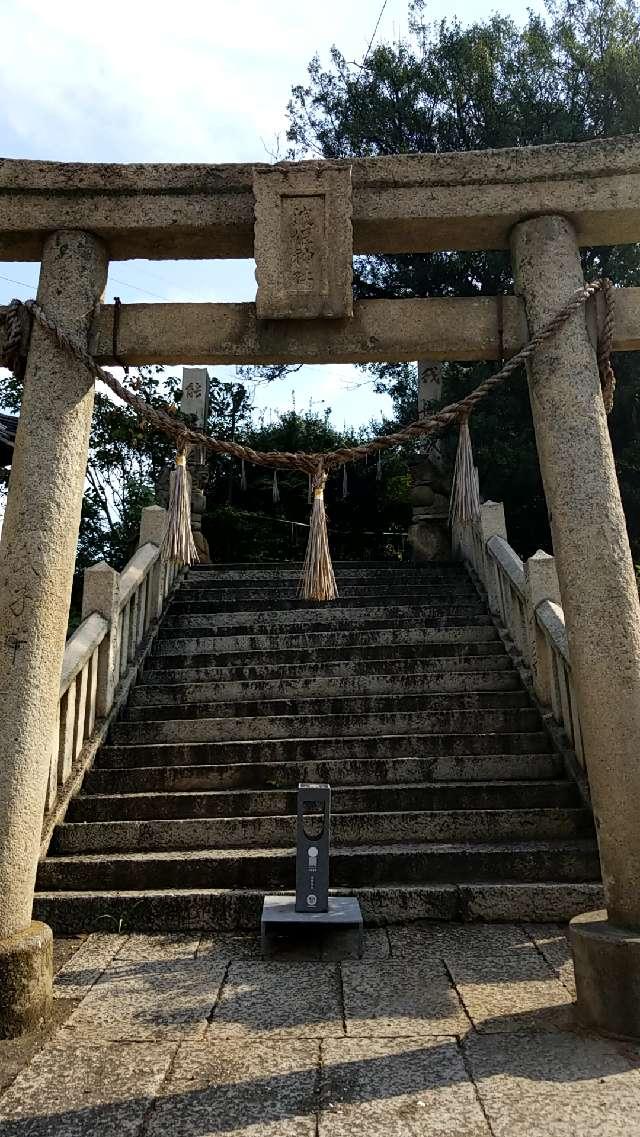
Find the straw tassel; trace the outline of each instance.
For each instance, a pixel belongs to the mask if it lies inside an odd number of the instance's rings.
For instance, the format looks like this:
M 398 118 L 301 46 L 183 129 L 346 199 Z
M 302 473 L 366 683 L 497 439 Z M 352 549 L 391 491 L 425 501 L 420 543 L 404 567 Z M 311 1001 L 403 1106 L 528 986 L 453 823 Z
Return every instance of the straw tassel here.
M 245 460 L 243 458 L 241 461 L 241 472 L 240 485 L 241 491 L 246 492 L 247 488 L 247 481 L 245 464 Z
M 308 476 L 308 505 L 312 506 L 313 500 L 312 476 L 310 473 Z
M 346 464 L 344 464 L 343 469 L 342 496 L 343 500 L 347 498 L 348 494 L 348 478 Z
M 298 592 L 298 596 L 307 600 L 323 601 L 337 599 L 338 593 L 329 547 L 324 498 L 324 488 L 328 477 L 324 468 L 321 464 L 313 477 L 313 502 L 310 520 L 308 543 Z
M 378 451 L 377 463 L 376 470 L 376 481 L 382 481 L 382 456 L 381 451 Z
M 170 477 L 170 485 L 167 524 L 161 545 L 161 557 L 164 562 L 170 561 L 182 566 L 189 565 L 198 559 L 198 554 L 191 531 L 191 479 L 187 466 L 187 451 L 180 451 L 176 457 L 176 466 Z
M 273 503 L 277 505 L 280 501 L 280 494 L 278 481 L 277 470 L 274 470 L 273 479 L 273 484 L 272 493 Z
M 459 436 L 452 484 L 449 513 L 449 518 L 451 525 L 455 522 L 468 523 L 476 519 L 480 512 L 480 504 L 478 475 L 474 463 L 468 416 L 460 419 Z

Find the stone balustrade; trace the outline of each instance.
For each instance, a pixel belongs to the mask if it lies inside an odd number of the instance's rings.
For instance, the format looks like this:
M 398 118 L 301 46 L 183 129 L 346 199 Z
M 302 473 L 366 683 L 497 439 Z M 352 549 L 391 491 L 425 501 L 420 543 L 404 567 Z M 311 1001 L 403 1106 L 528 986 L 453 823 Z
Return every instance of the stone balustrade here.
M 454 549 L 472 569 L 486 590 L 490 608 L 509 637 L 519 662 L 530 674 L 533 690 L 540 703 L 549 710 L 577 759 L 582 772 L 586 774 L 582 735 L 571 669 L 564 616 L 554 558 L 540 550 L 524 563 L 507 541 L 503 504 L 488 501 L 481 506 L 479 517 L 474 522 L 454 525 L 453 539 Z
M 60 686 L 59 714 L 53 741 L 45 810 L 43 840 L 45 849 L 56 821 L 65 808 L 106 734 L 110 721 L 123 701 L 154 635 L 157 623 L 180 571 L 173 563 L 163 564 L 160 558 L 160 545 L 166 522 L 166 510 L 154 505 L 142 511 L 139 547 L 120 574 L 103 561 L 85 570 L 82 604 L 82 621 L 66 643 Z

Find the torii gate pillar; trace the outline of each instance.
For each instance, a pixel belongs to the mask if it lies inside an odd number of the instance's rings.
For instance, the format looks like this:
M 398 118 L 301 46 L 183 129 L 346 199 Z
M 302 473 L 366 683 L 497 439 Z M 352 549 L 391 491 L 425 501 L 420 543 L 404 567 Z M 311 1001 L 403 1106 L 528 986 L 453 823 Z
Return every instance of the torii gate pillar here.
M 640 1037 L 640 830 L 637 823 L 640 804 L 640 605 L 603 402 L 594 347 L 589 336 L 583 309 L 572 317 L 558 335 L 535 352 L 527 370 L 538 452 L 549 512 L 599 846 L 607 911 L 578 917 L 571 928 L 580 1018 L 588 1025 L 615 1036 Z M 578 246 L 571 223 L 559 216 L 543 216 L 516 225 L 511 240 L 517 292 L 524 298 L 530 332 L 538 331 L 584 282 Z
M 57 717 L 59 690 L 78 535 L 94 393 L 93 375 L 81 364 L 69 357 L 41 327 L 34 325 L 28 356 L 21 409 L 0 548 L 0 929 L 0 1037 L 10 1037 L 32 1027 L 47 1014 L 51 999 L 51 930 L 41 923 L 31 924 L 32 901 L 39 854 L 47 781 Z M 105 287 L 108 261 L 104 245 L 91 234 L 61 230 L 45 240 L 37 299 L 59 324 L 86 345 L 94 311 Z

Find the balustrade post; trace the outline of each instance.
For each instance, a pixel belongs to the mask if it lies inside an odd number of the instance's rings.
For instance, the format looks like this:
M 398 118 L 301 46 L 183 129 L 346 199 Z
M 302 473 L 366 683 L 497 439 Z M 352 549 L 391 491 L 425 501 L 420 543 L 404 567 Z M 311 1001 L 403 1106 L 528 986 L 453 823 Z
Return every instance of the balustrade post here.
M 539 549 L 535 554 L 525 562 L 526 602 L 526 619 L 531 673 L 535 692 L 542 703 L 550 706 L 552 702 L 552 684 L 553 680 L 549 652 L 544 635 L 536 620 L 536 609 L 545 600 L 560 604 L 560 590 L 554 557 Z
M 167 526 L 167 511 L 159 506 L 150 506 L 142 510 L 138 548 L 149 542 L 160 547 Z M 166 590 L 165 583 L 166 569 L 159 557 L 151 571 L 151 577 L 147 598 L 147 602 L 150 620 L 156 620 L 160 618 L 163 609 Z
M 507 540 L 507 534 L 503 503 L 488 501 L 481 505 L 480 511 L 479 528 L 481 540 L 481 552 L 484 569 L 484 573 L 478 573 L 484 578 L 483 582 L 486 589 L 490 610 L 495 614 L 501 612 L 501 605 L 497 574 L 495 566 L 487 550 L 487 545 L 492 536 L 499 536 Z
M 85 570 L 83 583 L 82 614 L 83 620 L 93 613 L 97 613 L 103 617 L 109 626 L 107 633 L 98 650 L 98 666 L 95 702 L 95 713 L 98 718 L 105 718 L 112 707 L 120 673 L 119 662 L 120 650 L 119 627 L 119 574 L 105 562 L 101 562 Z
M 640 603 L 614 464 L 594 347 L 590 338 L 584 311 L 580 309 L 533 355 L 527 370 L 536 440 L 550 518 L 575 691 L 598 838 L 607 913 L 590 913 L 572 921 L 571 936 L 576 974 L 579 1013 L 584 1023 L 613 1034 L 640 1038 L 640 830 L 637 823 L 640 804 Z M 517 224 L 512 235 L 516 290 L 524 299 L 530 333 L 539 330 L 584 282 L 576 234 L 567 218 L 547 215 Z
M 3 698 L 0 719 L 0 1037 L 18 1034 L 49 1014 L 51 1002 L 51 931 L 44 924 L 30 922 L 59 693 L 94 398 L 94 377 L 36 323 L 31 335 L 0 550 L 0 690 Z M 103 244 L 91 234 L 62 230 L 49 236 L 44 243 L 37 301 L 62 327 L 88 348 L 92 319 L 106 282 L 107 256 Z

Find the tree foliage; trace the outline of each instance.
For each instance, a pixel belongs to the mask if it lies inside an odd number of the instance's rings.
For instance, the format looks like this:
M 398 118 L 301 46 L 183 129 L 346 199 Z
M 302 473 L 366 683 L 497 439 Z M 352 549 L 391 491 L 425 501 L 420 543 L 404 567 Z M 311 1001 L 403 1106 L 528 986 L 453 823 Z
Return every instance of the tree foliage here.
M 501 14 L 463 28 L 456 20 L 426 23 L 424 2 L 410 4 L 410 35 L 402 42 L 375 46 L 362 64 L 347 60 L 335 46 L 325 67 L 317 56 L 310 62 L 307 83 L 294 87 L 288 110 L 290 155 L 335 158 L 417 152 L 435 153 L 577 141 L 640 130 L 640 15 L 631 0 L 562 0 L 548 5 L 547 18 L 531 13 L 522 27 Z M 513 380 L 505 393 L 494 397 L 471 419 L 483 493 L 505 501 L 512 539 L 524 554 L 550 541 L 526 388 L 521 378 Z M 509 258 L 501 252 L 438 253 L 423 255 L 359 257 L 356 263 L 355 294 L 359 297 L 412 297 L 495 294 L 513 290 Z M 636 430 L 640 395 L 640 368 L 632 357 L 615 359 L 619 382 L 611 432 L 634 552 L 640 554 L 638 515 L 640 451 Z M 585 276 L 609 275 L 620 286 L 640 283 L 640 249 L 636 246 L 584 250 Z M 375 389 L 391 394 L 399 422 L 415 417 L 415 374 L 406 364 L 369 367 Z M 445 399 L 464 394 L 489 373 L 489 367 L 448 365 L 445 372 Z

